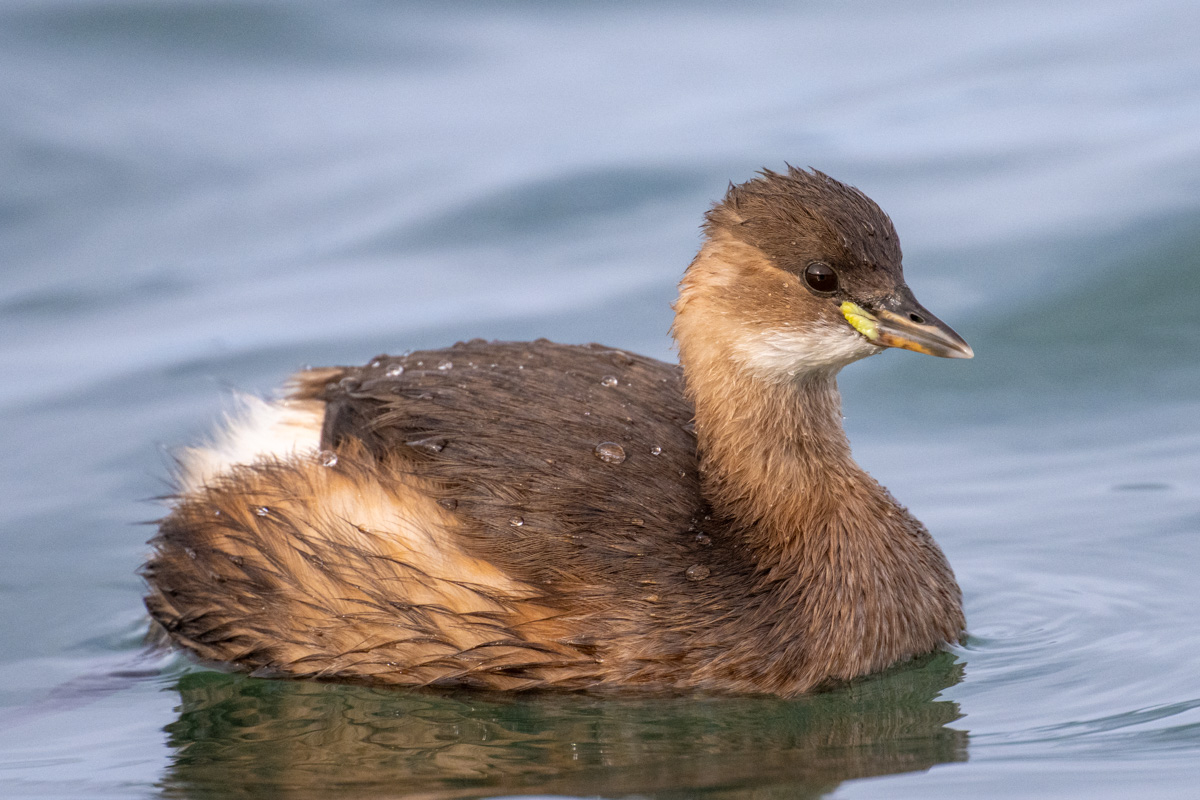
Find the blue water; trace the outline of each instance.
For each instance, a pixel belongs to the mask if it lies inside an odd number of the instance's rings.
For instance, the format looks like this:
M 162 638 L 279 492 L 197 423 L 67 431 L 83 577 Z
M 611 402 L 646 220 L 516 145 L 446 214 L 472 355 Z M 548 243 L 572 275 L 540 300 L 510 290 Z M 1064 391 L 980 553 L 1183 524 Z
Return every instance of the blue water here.
M 381 3 L 6 0 L 0 3 L 0 573 L 0 790 L 5 797 L 473 797 L 551 794 L 594 797 L 1194 797 L 1200 769 L 1200 367 L 1200 13 L 1192 2 L 802 3 Z M 249 679 L 202 669 L 177 656 L 144 657 L 139 565 L 169 483 L 170 448 L 195 440 L 218 419 L 233 389 L 266 392 L 302 364 L 348 363 L 473 336 L 598 341 L 668 359 L 673 286 L 698 245 L 699 216 L 727 185 L 784 162 L 815 166 L 868 192 L 894 217 L 914 292 L 976 347 L 974 362 L 947 362 L 894 351 L 849 368 L 841 380 L 855 456 L 931 528 L 963 584 L 971 638 L 966 645 L 840 691 L 787 702 L 760 698 L 486 698 Z

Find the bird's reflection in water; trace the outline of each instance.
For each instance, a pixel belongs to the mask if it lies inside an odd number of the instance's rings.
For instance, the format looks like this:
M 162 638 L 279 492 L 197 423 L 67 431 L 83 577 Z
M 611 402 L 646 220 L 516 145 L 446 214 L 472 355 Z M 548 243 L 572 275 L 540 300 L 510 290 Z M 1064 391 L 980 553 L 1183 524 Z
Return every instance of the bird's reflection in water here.
M 793 700 L 691 696 L 650 698 L 541 695 L 512 697 L 414 692 L 331 684 L 261 680 L 210 672 L 187 673 L 176 685 L 182 699 L 180 718 L 166 728 L 176 753 L 163 783 L 168 796 L 325 797 L 465 797 L 520 793 L 729 798 L 806 797 L 823 795 L 843 780 L 918 770 L 967 758 L 967 733 L 945 727 L 961 716 L 957 703 L 937 699 L 941 691 L 962 679 L 962 664 L 942 652 L 837 690 Z

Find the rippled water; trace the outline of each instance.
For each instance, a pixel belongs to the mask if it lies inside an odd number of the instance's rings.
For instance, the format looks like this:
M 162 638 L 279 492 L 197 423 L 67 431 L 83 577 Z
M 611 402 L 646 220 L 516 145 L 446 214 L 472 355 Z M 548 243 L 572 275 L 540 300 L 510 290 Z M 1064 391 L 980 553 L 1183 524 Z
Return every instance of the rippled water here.
M 921 3 L 696 4 L 624 3 L 589 6 L 541 3 L 91 2 L 0 2 L 0 448 L 0 784 L 6 797 L 486 796 L 524 794 L 678 797 L 929 796 L 1193 797 L 1200 768 L 1200 580 L 1200 315 L 1200 15 L 1188 1 L 1136 3 Z M 969 644 L 838 691 L 789 702 L 758 698 L 480 697 L 248 679 L 143 655 L 139 566 L 170 468 L 167 448 L 196 438 L 216 420 L 232 388 L 265 392 L 302 363 L 347 363 L 472 336 L 593 340 L 666 358 L 673 286 L 697 245 L 699 215 L 726 185 L 784 161 L 813 165 L 865 189 L 892 214 L 905 244 L 908 276 L 919 298 L 976 346 L 974 362 L 947 362 L 894 352 L 849 368 L 841 382 L 856 456 L 928 524 L 950 557 L 966 594 Z

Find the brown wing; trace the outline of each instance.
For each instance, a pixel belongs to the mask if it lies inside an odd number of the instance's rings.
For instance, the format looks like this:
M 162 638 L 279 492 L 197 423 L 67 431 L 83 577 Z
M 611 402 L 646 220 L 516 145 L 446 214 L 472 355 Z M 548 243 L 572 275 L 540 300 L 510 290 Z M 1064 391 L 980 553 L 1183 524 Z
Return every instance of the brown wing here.
M 695 439 L 690 429 L 693 410 L 684 397 L 679 367 L 596 345 L 568 346 L 541 340 L 530 343 L 499 343 L 476 340 L 444 349 L 376 359 L 368 365 L 301 383 L 300 396 L 322 399 L 328 404 L 322 446 L 335 450 L 356 439 L 379 461 L 404 461 L 432 486 L 437 500 L 457 517 L 466 548 L 518 578 L 559 592 L 587 586 L 614 588 L 685 583 L 688 567 L 712 558 L 710 540 L 698 534 L 707 511 L 700 497 Z

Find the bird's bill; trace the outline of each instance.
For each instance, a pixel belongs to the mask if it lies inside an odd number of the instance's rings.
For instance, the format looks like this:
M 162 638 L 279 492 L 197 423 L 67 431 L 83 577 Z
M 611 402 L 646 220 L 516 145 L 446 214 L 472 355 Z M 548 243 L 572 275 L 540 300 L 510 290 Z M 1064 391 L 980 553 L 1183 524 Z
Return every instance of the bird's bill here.
M 848 322 L 860 333 L 876 345 L 906 349 L 929 355 L 947 358 L 972 358 L 974 354 L 972 349 L 956 332 L 925 309 L 911 297 L 906 298 L 898 297 L 883 305 L 870 311 L 850 301 L 841 303 L 841 311 Z

